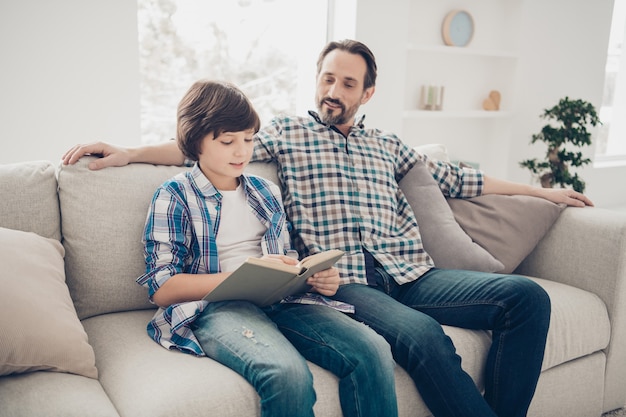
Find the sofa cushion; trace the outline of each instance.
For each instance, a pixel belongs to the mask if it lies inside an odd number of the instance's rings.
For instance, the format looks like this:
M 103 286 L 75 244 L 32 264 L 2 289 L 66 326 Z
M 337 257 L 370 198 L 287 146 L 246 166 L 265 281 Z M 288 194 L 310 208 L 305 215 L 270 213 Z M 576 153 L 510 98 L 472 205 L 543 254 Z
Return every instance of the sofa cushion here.
M 487 272 L 495 272 L 504 269 L 504 265 L 483 248 L 474 242 L 461 228 L 455 219 L 452 211 L 438 185 L 423 162 L 418 162 L 399 183 L 401 189 L 414 212 L 422 238 L 424 248 L 432 258 L 436 266 L 440 268 L 473 270 Z
M 103 313 L 154 307 L 148 300 L 147 291 L 134 281 L 146 271 L 141 239 L 149 205 L 156 188 L 164 182 L 186 168 L 175 166 L 159 166 L 144 164 L 132 164 L 123 167 L 107 168 L 97 171 L 90 171 L 87 166 L 94 157 L 83 157 L 74 165 L 60 167 L 58 174 L 59 200 L 63 217 L 62 228 L 63 242 L 66 252 L 66 265 L 67 283 L 80 319 Z
M 176 414 L 180 398 L 193 398 L 185 406 L 187 416 L 219 415 L 256 416 L 259 411 L 258 396 L 247 382 L 233 371 L 206 357 L 197 357 L 175 351 L 168 351 L 150 339 L 145 332 L 146 324 L 155 312 L 147 310 L 109 314 L 89 318 L 83 322 L 97 356 L 101 383 L 122 415 L 154 417 Z M 606 347 L 609 338 L 608 317 L 603 303 L 594 294 L 562 284 L 532 278 L 546 289 L 551 298 L 553 309 L 543 370 L 556 368 L 577 358 L 587 356 Z M 491 344 L 490 332 L 443 326 L 462 358 L 462 366 L 472 377 L 480 390 L 484 388 L 485 361 Z M 314 385 L 318 398 L 315 408 L 316 415 L 340 415 L 338 396 L 338 382 L 335 376 L 313 364 L 309 364 L 314 377 Z M 428 415 L 427 409 L 405 370 L 396 367 L 396 383 L 400 415 Z M 165 389 L 150 389 L 155 381 L 174 381 Z M 111 338 L 111 334 L 124 341 L 126 349 L 119 349 L 119 345 Z
M 97 377 L 94 352 L 88 342 L 86 334 L 76 315 L 65 281 L 63 257 L 64 249 L 57 240 L 44 238 L 34 233 L 0 228 L 0 264 L 4 270 L 0 277 L 0 302 L 3 312 L 0 316 L 0 375 L 41 370 L 75 373 L 93 378 Z
M 551 298 L 551 318 L 544 358 L 542 369 L 548 369 L 604 349 L 608 346 L 611 334 L 609 315 L 605 304 L 596 294 L 568 285 L 540 278 L 530 278 L 543 287 Z
M 32 417 L 36 416 L 55 417 L 120 417 L 98 380 L 72 374 L 51 372 L 32 372 L 30 373 L 0 377 L 0 416 L 7 417 Z
M 472 240 L 485 249 L 504 265 L 504 269 L 498 272 L 511 273 L 533 249 L 554 223 L 564 208 L 564 204 L 556 204 L 544 199 L 521 195 L 483 195 L 478 197 L 467 199 L 447 199 L 456 220 L 464 231 L 470 236 Z
M 57 194 L 57 184 L 54 166 L 48 161 L 33 161 L 11 164 L 0 165 L 0 227 L 36 233 L 47 238 L 61 239 L 59 206 Z
M 145 325 L 151 318 L 155 311 L 135 311 L 109 314 L 85 319 L 84 325 L 96 352 L 100 374 L 100 381 L 121 415 L 137 417 L 164 417 L 180 414 L 181 398 L 185 398 L 185 417 L 220 416 L 257 417 L 260 411 L 258 395 L 245 379 L 232 370 L 207 357 L 198 357 L 176 351 L 170 351 L 155 343 L 145 332 Z M 313 376 L 317 399 L 314 409 L 316 415 L 331 416 L 341 416 L 338 395 L 338 380 L 334 375 L 313 364 L 309 364 Z M 397 392 L 401 416 L 428 415 L 427 409 L 420 398 L 414 385 L 406 372 L 397 366 L 396 371 Z M 475 336 L 466 336 L 467 343 L 460 348 L 463 353 L 475 350 L 477 346 L 471 341 L 479 341 L 480 347 L 488 345 L 489 337 L 485 332 L 476 332 Z M 125 342 L 125 349 L 120 349 L 118 344 L 111 340 L 112 333 Z M 156 385 L 154 381 L 167 381 Z

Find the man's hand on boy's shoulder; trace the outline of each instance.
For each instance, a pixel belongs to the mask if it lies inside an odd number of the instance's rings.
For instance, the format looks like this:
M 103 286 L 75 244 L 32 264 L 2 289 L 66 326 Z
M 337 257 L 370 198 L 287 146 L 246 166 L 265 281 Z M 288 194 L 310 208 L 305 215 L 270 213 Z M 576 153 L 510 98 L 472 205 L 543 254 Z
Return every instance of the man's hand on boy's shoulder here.
M 102 142 L 97 142 L 89 144 L 79 144 L 74 146 L 65 153 L 62 157 L 62 164 L 69 165 L 75 164 L 81 157 L 88 155 L 101 157 L 89 163 L 89 169 L 94 170 L 98 170 L 106 167 L 121 166 L 128 165 L 131 161 L 130 150 L 125 148 L 115 146 Z

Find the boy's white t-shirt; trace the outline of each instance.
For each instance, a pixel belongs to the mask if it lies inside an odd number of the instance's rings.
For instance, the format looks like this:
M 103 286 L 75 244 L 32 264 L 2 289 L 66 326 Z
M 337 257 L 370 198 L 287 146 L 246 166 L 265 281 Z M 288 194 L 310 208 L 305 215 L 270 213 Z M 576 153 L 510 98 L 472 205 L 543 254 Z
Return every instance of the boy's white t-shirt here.
M 222 201 L 219 228 L 216 239 L 222 273 L 235 271 L 248 257 L 259 257 L 263 256 L 261 245 L 262 238 L 266 231 L 266 227 L 259 220 L 248 205 L 243 187 L 239 185 L 236 190 L 228 191 L 219 190 L 222 195 Z

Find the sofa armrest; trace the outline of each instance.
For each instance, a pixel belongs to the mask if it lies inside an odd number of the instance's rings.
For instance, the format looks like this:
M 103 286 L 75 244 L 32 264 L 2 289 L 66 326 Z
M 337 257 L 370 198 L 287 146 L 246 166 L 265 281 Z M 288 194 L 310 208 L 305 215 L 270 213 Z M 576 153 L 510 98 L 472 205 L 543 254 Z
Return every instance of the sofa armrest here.
M 597 208 L 567 208 L 532 252 L 517 268 L 516 273 L 552 280 L 577 287 L 593 293 L 602 299 L 606 305 L 611 323 L 611 340 L 606 350 L 607 358 L 604 409 L 609 410 L 622 407 L 626 404 L 626 391 L 623 387 L 623 382 L 626 378 L 626 214 Z

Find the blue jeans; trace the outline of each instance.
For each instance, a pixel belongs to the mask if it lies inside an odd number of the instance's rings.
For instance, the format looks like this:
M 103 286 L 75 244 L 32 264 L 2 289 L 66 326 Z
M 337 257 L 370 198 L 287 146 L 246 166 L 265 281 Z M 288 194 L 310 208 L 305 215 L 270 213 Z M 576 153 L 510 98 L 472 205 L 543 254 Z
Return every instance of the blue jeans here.
M 335 374 L 339 380 L 339 395 L 343 415 L 347 417 L 394 417 L 398 415 L 394 374 L 395 365 L 389 344 L 378 334 L 370 328 L 331 308 L 325 306 L 297 304 L 276 304 L 265 309 L 269 317 L 274 321 L 285 336 L 306 359 Z
M 261 309 L 250 303 L 237 301 L 209 303 L 202 315 L 193 323 L 193 330 L 207 356 L 233 369 L 249 381 L 261 397 L 261 417 L 298 416 L 313 416 L 313 406 L 316 397 L 313 387 L 313 379 L 304 358 L 336 374 L 339 379 L 339 394 L 344 416 L 367 417 L 386 415 L 393 416 L 397 415 L 394 378 L 394 363 L 389 346 L 383 338 L 370 329 L 335 310 L 324 306 L 296 304 L 277 304 Z
M 315 399 L 312 376 L 305 361 L 297 351 L 285 338 L 263 311 L 251 303 L 238 301 L 212 302 L 192 324 L 193 332 L 207 356 L 234 370 L 246 379 L 255 389 L 260 397 L 261 417 L 288 417 L 292 416 L 313 417 L 313 406 Z
M 483 417 L 493 416 L 508 417 L 525 416 L 533 396 L 541 369 L 550 317 L 550 299 L 540 286 L 525 277 L 465 271 L 434 269 L 412 283 L 399 285 L 381 268 L 376 268 L 376 286 L 349 284 L 340 286 L 335 298 L 356 306 L 355 319 L 368 325 L 382 335 L 391 345 L 394 358 L 411 376 L 424 401 L 434 416 Z M 450 338 L 443 331 L 441 325 L 449 325 L 463 328 L 492 330 L 492 342 L 486 363 L 485 392 L 483 397 L 468 374 L 461 369 L 461 361 Z

